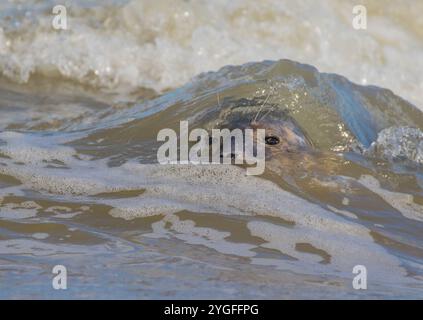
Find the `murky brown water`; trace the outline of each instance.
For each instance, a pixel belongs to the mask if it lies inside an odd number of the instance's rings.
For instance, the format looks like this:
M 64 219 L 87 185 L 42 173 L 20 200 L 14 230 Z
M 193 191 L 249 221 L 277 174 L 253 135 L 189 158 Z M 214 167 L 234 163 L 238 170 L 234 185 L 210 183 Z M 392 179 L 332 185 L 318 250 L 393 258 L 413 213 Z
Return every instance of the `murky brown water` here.
M 196 18 L 188 30 L 171 35 L 167 25 L 147 36 L 134 25 L 115 24 L 119 16 L 138 21 L 129 11 L 135 6 L 151 9 L 151 15 L 158 14 L 154 6 L 138 1 L 125 4 L 115 1 L 108 10 L 96 3 L 85 9 L 78 2 L 73 2 L 74 29 L 59 35 L 48 29 L 47 3 L 4 7 L 0 32 L 0 159 L 0 281 L 2 298 L 270 298 L 421 298 L 423 294 L 423 191 L 423 116 L 419 109 L 421 77 L 420 59 L 409 65 L 404 61 L 421 53 L 421 34 L 416 31 L 420 21 L 400 25 L 406 34 L 404 46 L 412 42 L 414 47 L 395 69 L 392 64 L 404 52 L 397 46 L 379 66 L 376 56 L 383 41 L 371 27 L 366 42 L 378 41 L 374 54 L 363 62 L 367 67 L 366 81 L 373 82 L 380 70 L 387 71 L 377 84 L 390 86 L 418 107 L 384 89 L 354 85 L 342 76 L 320 73 L 312 67 L 288 61 L 251 63 L 200 75 L 181 87 L 194 74 L 226 65 L 274 57 L 257 47 L 237 56 L 225 51 L 210 58 L 216 48 L 204 48 L 193 35 L 190 46 L 183 41 L 187 34 L 213 34 L 200 17 L 218 14 L 203 3 L 177 6 Z M 157 163 L 157 133 L 164 128 L 179 130 L 180 121 L 188 120 L 191 128 L 214 128 L 251 118 L 264 102 L 268 119 L 278 120 L 281 112 L 292 117 L 311 141 L 313 148 L 304 154 L 290 154 L 266 160 L 266 172 L 259 176 L 246 176 L 244 167 L 231 165 L 161 165 Z M 249 8 L 255 13 L 242 12 L 243 3 L 235 3 L 233 17 L 224 20 L 234 31 L 225 41 L 226 49 L 241 43 L 245 36 L 236 32 L 236 15 L 268 21 L 270 31 L 280 24 L 279 20 L 257 4 Z M 60 263 L 68 269 L 68 291 L 52 290 L 52 268 Z M 353 268 L 364 264 L 368 273 L 368 289 L 360 292 L 352 288 Z M 360 75 L 337 54 L 332 55 L 337 72 L 359 81 Z M 209 64 L 202 65 L 201 54 L 189 56 L 197 44 L 209 53 Z M 341 21 L 349 2 L 337 7 L 323 6 L 324 10 L 334 10 Z M 276 33 L 263 40 L 267 48 L 276 47 L 280 36 Z M 296 6 L 277 8 L 290 16 L 306 5 L 306 1 Z M 278 58 L 292 55 L 299 50 L 298 44 L 291 42 L 286 54 L 276 52 Z M 324 40 L 323 35 L 317 65 L 325 67 Z M 190 69 L 177 59 L 197 57 Z M 369 11 L 372 17 L 381 9 L 369 2 Z M 304 28 L 319 27 L 314 17 Z M 159 14 L 174 19 L 180 19 L 166 10 Z M 256 38 L 262 31 L 257 23 L 252 36 Z M 65 46 L 61 54 L 53 46 L 59 43 Z M 353 61 L 363 58 L 351 49 Z M 375 19 L 379 28 L 388 22 Z M 106 31 L 95 26 L 95 22 L 104 24 Z M 408 82 L 397 74 L 409 75 Z M 393 0 L 386 8 L 397 7 Z M 303 54 L 304 62 L 313 55 Z M 116 50 L 108 48 L 109 41 Z

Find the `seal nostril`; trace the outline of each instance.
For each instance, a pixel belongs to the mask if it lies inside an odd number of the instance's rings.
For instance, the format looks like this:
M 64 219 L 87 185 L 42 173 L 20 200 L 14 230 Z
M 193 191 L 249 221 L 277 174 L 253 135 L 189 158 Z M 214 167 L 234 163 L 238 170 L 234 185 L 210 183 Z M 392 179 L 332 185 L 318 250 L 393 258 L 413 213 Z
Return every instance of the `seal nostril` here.
M 265 143 L 269 145 L 275 145 L 279 143 L 280 141 L 280 139 L 276 136 L 266 136 L 265 139 Z

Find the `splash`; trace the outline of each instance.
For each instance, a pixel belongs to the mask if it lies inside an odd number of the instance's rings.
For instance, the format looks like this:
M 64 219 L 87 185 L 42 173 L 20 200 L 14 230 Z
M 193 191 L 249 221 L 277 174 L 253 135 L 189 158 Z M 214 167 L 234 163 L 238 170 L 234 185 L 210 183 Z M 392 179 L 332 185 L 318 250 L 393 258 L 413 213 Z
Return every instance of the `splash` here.
M 294 1 L 266 0 L 261 2 L 237 0 L 228 5 L 226 1 L 200 1 L 194 2 L 161 0 L 152 2 L 147 0 L 126 1 L 90 2 L 72 1 L 69 10 L 69 29 L 64 32 L 58 32 L 51 27 L 53 1 L 34 2 L 20 5 L 19 9 L 7 3 L 1 5 L 3 18 L 0 22 L 0 73 L 14 81 L 27 82 L 34 75 L 38 74 L 51 78 L 59 76 L 88 86 L 121 92 L 149 88 L 160 91 L 181 86 L 198 73 L 217 69 L 226 65 L 285 58 L 312 64 L 323 71 L 343 74 L 359 84 L 373 84 L 389 88 L 420 106 L 423 100 L 422 60 L 420 56 L 423 49 L 423 28 L 419 14 L 423 9 L 421 1 L 407 0 L 399 7 L 397 1 L 362 1 L 368 10 L 368 30 L 357 31 L 352 26 L 352 9 L 356 2 L 331 0 L 320 3 L 310 0 Z

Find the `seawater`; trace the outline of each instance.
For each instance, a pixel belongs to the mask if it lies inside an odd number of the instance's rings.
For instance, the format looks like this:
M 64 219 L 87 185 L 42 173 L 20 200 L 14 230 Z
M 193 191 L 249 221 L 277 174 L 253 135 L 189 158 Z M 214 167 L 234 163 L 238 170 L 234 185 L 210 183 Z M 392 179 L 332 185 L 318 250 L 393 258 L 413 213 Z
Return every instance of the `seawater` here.
M 368 30 L 355 30 L 352 25 L 354 1 L 67 1 L 68 30 L 54 30 L 51 25 L 53 1 L 1 2 L 0 7 L 0 281 L 2 298 L 376 298 L 422 298 L 423 225 L 422 140 L 423 39 L 422 2 L 393 1 L 362 1 L 368 11 Z M 246 176 L 242 166 L 158 165 L 156 135 L 162 128 L 177 128 L 182 119 L 199 126 L 217 126 L 227 113 L 244 116 L 242 104 L 262 100 L 269 96 L 269 105 L 286 109 L 311 139 L 319 155 L 299 169 L 293 166 L 295 158 L 280 164 L 268 161 L 264 176 Z M 67 266 L 69 277 L 67 291 L 52 290 L 52 268 L 59 264 Z M 368 272 L 368 289 L 359 291 L 352 289 L 353 266 L 366 265 Z

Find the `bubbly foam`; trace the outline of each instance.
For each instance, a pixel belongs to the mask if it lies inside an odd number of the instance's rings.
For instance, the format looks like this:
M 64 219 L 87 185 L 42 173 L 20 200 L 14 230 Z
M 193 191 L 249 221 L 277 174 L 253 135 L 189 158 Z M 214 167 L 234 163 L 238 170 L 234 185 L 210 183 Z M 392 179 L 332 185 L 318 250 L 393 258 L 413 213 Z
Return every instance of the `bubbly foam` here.
M 423 206 L 420 205 L 414 202 L 414 197 L 409 194 L 390 191 L 385 189 L 381 187 L 379 181 L 373 177 L 369 175 L 364 175 L 360 177 L 359 182 L 373 192 L 377 194 L 381 197 L 388 203 L 406 217 L 414 220 L 423 221 Z
M 417 128 L 405 127 L 392 127 L 383 130 L 379 133 L 376 141 L 372 143 L 372 144 L 366 152 L 367 154 L 380 157 L 392 161 L 410 161 L 419 164 L 423 164 L 423 132 Z
M 145 279 L 162 279 L 148 288 L 168 293 L 170 279 L 178 279 L 173 270 L 181 267 L 183 275 L 189 277 L 198 270 L 194 287 L 209 294 L 213 283 L 231 291 L 238 280 L 252 275 L 244 270 L 265 270 L 270 283 L 279 290 L 280 278 L 276 268 L 290 271 L 286 279 L 292 284 L 293 274 L 300 274 L 296 287 L 304 290 L 307 274 L 312 274 L 329 290 L 325 278 L 342 278 L 350 289 L 353 265 L 366 265 L 372 287 L 392 283 L 394 296 L 408 279 L 414 287 L 420 285 L 406 275 L 419 272 L 419 232 L 421 217 L 420 197 L 385 190 L 375 178 L 365 176 L 356 181 L 352 176 L 370 172 L 361 155 L 352 155 L 351 169 L 347 159 L 332 159 L 347 172 L 333 178 L 330 172 L 318 172 L 308 187 L 317 192 L 317 200 L 298 180 L 301 197 L 284 190 L 288 178 L 283 173 L 271 177 L 279 183 L 245 175 L 245 169 L 234 166 L 155 165 L 138 163 L 152 160 L 156 154 L 147 141 L 158 126 L 188 115 L 193 122 L 209 118 L 219 121 L 220 104 L 216 92 L 221 93 L 222 111 L 231 96 L 234 103 L 275 93 L 273 102 L 282 107 L 288 104 L 298 117 L 304 116 L 315 130 L 310 131 L 311 138 L 325 146 L 353 127 L 353 134 L 364 135 L 370 144 L 383 127 L 419 124 L 419 115 L 387 91 L 353 86 L 343 78 L 320 74 L 313 68 L 285 61 L 227 67 L 216 73 L 201 74 L 182 88 L 145 103 L 132 106 L 130 97 L 143 97 L 149 87 L 159 92 L 184 84 L 196 74 L 224 66 L 266 59 L 288 58 L 317 66 L 322 71 L 340 73 L 361 84 L 374 83 L 391 89 L 421 106 L 423 26 L 418 16 L 423 5 L 410 0 L 400 5 L 393 1 L 365 1 L 369 14 L 369 30 L 354 31 L 351 24 L 353 1 L 241 1 L 167 1 L 127 0 L 91 1 L 74 0 L 68 10 L 69 30 L 56 32 L 51 26 L 53 0 L 39 1 L 28 0 L 24 3 L 0 2 L 0 74 L 10 80 L 30 85 L 17 85 L 1 77 L 0 107 L 4 113 L 0 123 L 0 219 L 11 232 L 0 235 L 0 253 L 18 257 L 29 254 L 45 258 L 64 254 L 92 256 L 99 253 L 99 264 L 105 264 L 104 253 L 109 253 L 118 273 L 133 264 L 138 273 L 142 264 Z M 384 152 L 372 154 L 392 160 L 403 158 L 419 163 L 421 135 L 415 129 L 402 127 L 383 130 L 372 147 Z M 371 203 L 382 204 L 380 197 L 412 221 L 388 218 Z M 215 279 L 204 267 L 205 261 L 215 259 L 204 252 L 225 256 L 215 263 L 220 273 Z M 73 231 L 82 231 L 105 244 L 103 248 L 82 239 Z M 48 233 L 34 233 L 36 223 L 55 222 Z M 364 106 L 373 110 L 375 123 L 368 123 L 366 114 L 350 106 Z M 150 123 L 142 117 L 165 109 L 158 123 Z M 123 97 L 123 109 L 111 106 L 108 96 Z M 151 263 L 151 251 L 165 252 L 166 259 Z M 255 272 L 254 289 L 263 286 L 263 272 Z M 374 230 L 381 227 L 393 242 L 381 240 Z M 226 264 L 241 272 L 221 276 Z M 400 236 L 411 226 L 417 231 L 409 238 Z M 359 184 L 374 192 L 354 194 Z M 333 114 L 327 105 L 345 113 L 342 119 Z M 111 217 L 132 221 L 119 221 L 125 228 L 114 227 L 114 221 Z M 176 266 L 174 258 L 179 253 L 181 260 L 193 260 Z M 123 249 L 128 253 L 128 261 L 116 254 Z M 118 284 L 128 289 L 124 273 Z M 76 235 L 62 234 L 61 224 Z M 259 265 L 272 265 L 272 269 L 255 269 Z M 364 198 L 369 211 L 356 201 Z M 73 240 L 82 240 L 84 245 L 73 246 Z M 62 93 L 50 90 L 57 83 Z M 331 163 L 317 163 L 330 170 Z M 420 183 L 419 176 L 412 171 L 411 176 Z M 45 87 L 50 97 L 45 101 Z M 339 153 L 344 148 L 330 148 Z M 317 131 L 328 132 L 320 137 Z M 103 222 L 108 228 L 98 227 Z
M 12 33 L 6 20 L 0 26 L 0 73 L 18 82 L 26 82 L 32 74 L 42 74 L 49 77 L 58 75 L 85 84 L 111 90 L 135 90 L 141 87 L 152 88 L 159 91 L 180 86 L 198 73 L 216 69 L 229 64 L 239 64 L 267 59 L 276 60 L 286 58 L 314 65 L 322 71 L 339 73 L 360 84 L 374 84 L 389 88 L 421 107 L 423 99 L 423 62 L 420 58 L 423 51 L 423 27 L 419 16 L 423 9 L 423 3 L 412 0 L 403 1 L 400 6 L 396 1 L 363 1 L 368 10 L 368 30 L 355 30 L 352 25 L 352 9 L 357 3 L 351 0 L 341 2 L 334 0 L 319 2 L 308 0 L 295 1 L 279 0 L 252 1 L 236 0 L 228 4 L 225 0 L 193 2 L 161 0 L 136 0 L 115 5 L 92 8 L 74 2 L 68 13 L 69 29 L 60 33 L 51 27 L 51 15 L 42 12 L 50 12 L 54 2 L 44 2 L 32 5 L 40 11 L 25 6 L 21 11 L 12 10 L 9 5 L 3 4 L 5 15 L 10 11 L 15 15 L 22 14 Z
M 158 222 L 152 224 L 153 233 L 143 235 L 147 237 L 163 237 L 170 238 L 174 237 L 187 243 L 195 245 L 203 245 L 224 254 L 230 254 L 243 257 L 251 257 L 257 255 L 251 250 L 257 247 L 254 245 L 243 243 L 236 243 L 225 240 L 232 233 L 219 231 L 213 228 L 197 227 L 194 221 L 190 220 L 182 220 L 174 214 L 167 214 L 163 219 Z M 165 227 L 170 224 L 169 228 Z
M 309 244 L 329 256 L 331 269 L 345 276 L 350 273 L 355 264 L 365 263 L 374 269 L 379 268 L 380 279 L 394 273 L 398 277 L 404 273 L 399 266 L 399 261 L 373 242 L 368 229 L 360 225 L 346 220 L 334 213 L 302 199 L 283 190 L 272 182 L 256 177 L 247 176 L 245 170 L 239 167 L 227 165 L 146 165 L 133 162 L 128 162 L 119 167 L 108 168 L 107 162 L 95 160 L 90 161 L 74 159 L 71 149 L 61 155 L 61 161 L 73 170 L 45 166 L 45 159 L 53 159 L 57 156 L 55 148 L 51 149 L 36 140 L 30 140 L 33 144 L 27 150 L 30 155 L 33 149 L 38 150 L 32 159 L 28 160 L 28 154 L 19 149 L 25 142 L 17 143 L 13 140 L 0 147 L 0 151 L 9 150 L 8 156 L 12 159 L 4 159 L 5 166 L 0 167 L 0 172 L 16 177 L 23 183 L 22 188 L 29 187 L 36 191 L 66 196 L 71 201 L 88 201 L 112 207 L 110 214 L 115 217 L 131 219 L 157 215 L 166 215 L 161 221 L 153 224 L 153 234 L 160 236 L 168 236 L 168 230 L 174 233 L 175 237 L 188 243 L 205 245 L 223 253 L 251 257 L 257 255 L 251 250 L 258 246 L 246 244 L 235 244 L 226 240 L 230 233 L 209 228 L 197 227 L 193 221 L 180 219 L 173 214 L 185 210 L 201 213 L 213 213 L 225 216 L 248 216 L 254 219 L 247 224 L 252 236 L 262 238 L 266 243 L 261 247 L 276 249 L 303 262 L 308 266 L 315 264 L 320 265 L 321 256 L 298 251 L 296 245 L 303 243 Z M 99 193 L 117 190 L 146 190 L 138 196 L 118 199 L 103 197 Z M 267 222 L 255 221 L 259 217 L 272 217 L 293 224 L 289 227 Z M 14 144 L 21 152 L 12 152 Z M 25 134 L 19 138 L 25 140 Z M 17 161 L 26 165 L 16 164 Z
M 366 266 L 372 274 L 373 280 L 386 281 L 394 281 L 394 278 L 389 279 L 386 275 L 395 274 L 397 278 L 405 275 L 405 270 L 399 267 L 399 261 L 373 245 L 369 235 L 363 238 L 347 235 L 339 237 L 330 233 L 323 233 L 313 228 L 284 228 L 270 223 L 253 221 L 248 223 L 248 227 L 253 235 L 266 240 L 266 243 L 261 246 L 279 251 L 301 261 L 309 262 L 305 269 L 312 268 L 322 269 L 319 265 L 329 258 L 330 262 L 329 268 L 345 276 L 350 273 L 355 265 L 362 264 Z M 314 247 L 315 251 L 307 252 L 300 252 L 297 248 L 298 244 L 310 244 Z
M 0 201 L 0 218 L 11 219 L 9 220 L 31 218 L 36 216 L 38 211 L 41 207 L 36 203 L 32 201 L 26 201 L 19 203 L 11 203 L 13 202 L 5 203 L 1 203 L 4 201 Z

